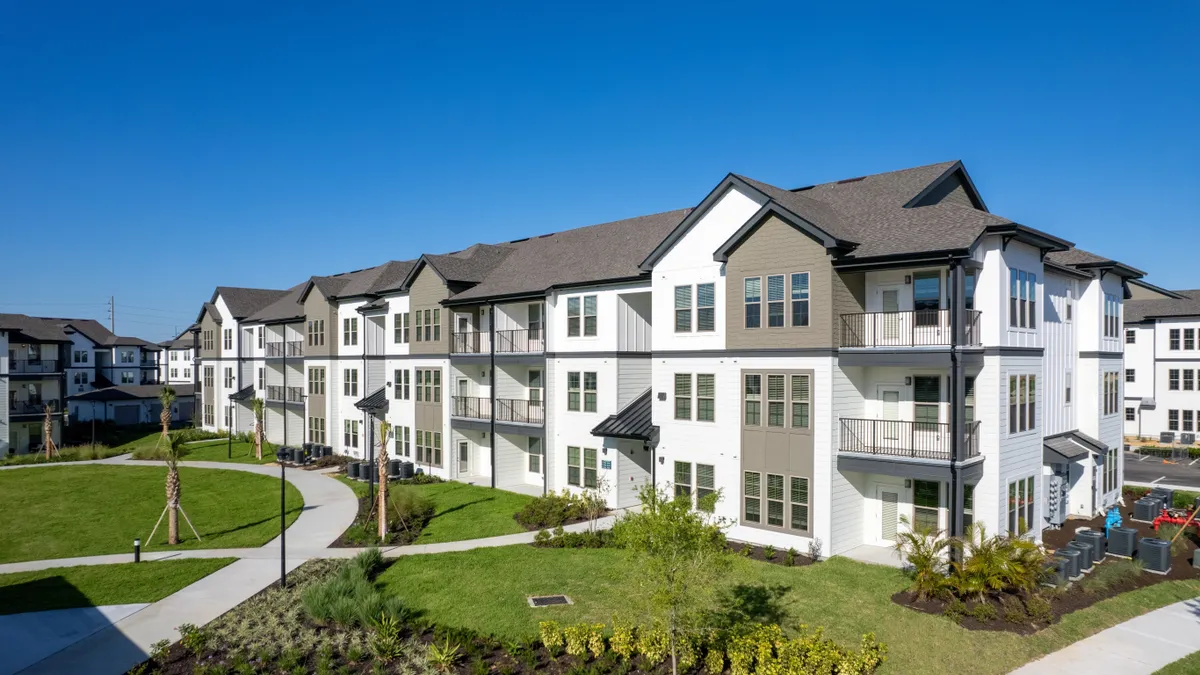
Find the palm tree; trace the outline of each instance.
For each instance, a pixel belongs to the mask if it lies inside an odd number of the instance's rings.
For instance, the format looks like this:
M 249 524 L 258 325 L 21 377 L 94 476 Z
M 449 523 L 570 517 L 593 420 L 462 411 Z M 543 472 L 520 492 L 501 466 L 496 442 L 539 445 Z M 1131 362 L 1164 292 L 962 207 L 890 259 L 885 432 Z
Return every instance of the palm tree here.
M 388 460 L 387 445 L 392 426 L 388 421 L 381 420 L 379 425 L 378 482 L 379 483 L 377 508 L 378 512 L 378 535 L 382 541 L 387 537 L 387 516 L 386 512 L 387 500 L 387 474 Z
M 262 460 L 263 440 L 263 432 L 264 400 L 255 397 L 252 401 L 253 412 L 255 421 L 254 440 L 256 451 L 256 456 L 258 460 Z
M 52 415 L 53 411 L 50 405 L 46 404 L 44 407 L 43 432 L 45 459 L 50 460 L 52 452 L 57 455 L 57 449 L 53 440 L 52 432 L 53 430 Z
M 176 394 L 173 388 L 169 386 L 164 386 L 158 397 L 162 405 L 162 409 L 160 413 L 160 422 L 162 426 L 162 432 L 160 442 L 164 439 L 169 440 L 169 429 L 172 418 L 171 408 L 176 399 Z
M 178 469 L 178 462 L 184 451 L 182 436 L 168 437 L 168 441 L 162 453 L 168 469 L 165 488 L 168 514 L 168 545 L 175 545 L 179 543 L 178 536 L 178 514 L 181 495 L 181 484 Z

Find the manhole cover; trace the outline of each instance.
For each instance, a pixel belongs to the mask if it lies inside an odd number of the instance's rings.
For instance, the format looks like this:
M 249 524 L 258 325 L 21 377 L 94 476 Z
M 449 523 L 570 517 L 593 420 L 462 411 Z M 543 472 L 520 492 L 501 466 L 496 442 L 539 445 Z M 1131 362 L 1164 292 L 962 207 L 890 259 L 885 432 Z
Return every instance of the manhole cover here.
M 546 596 L 531 596 L 528 598 L 529 606 L 537 608 L 558 605 L 568 605 L 573 604 L 569 597 L 562 595 L 550 595 Z

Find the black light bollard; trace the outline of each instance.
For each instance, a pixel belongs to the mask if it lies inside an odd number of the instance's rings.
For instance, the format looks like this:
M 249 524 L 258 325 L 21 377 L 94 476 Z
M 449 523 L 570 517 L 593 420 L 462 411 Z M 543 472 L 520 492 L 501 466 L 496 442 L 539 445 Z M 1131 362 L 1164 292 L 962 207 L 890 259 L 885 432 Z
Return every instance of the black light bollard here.
M 140 563 L 140 548 L 141 544 L 140 539 L 134 539 L 134 563 Z

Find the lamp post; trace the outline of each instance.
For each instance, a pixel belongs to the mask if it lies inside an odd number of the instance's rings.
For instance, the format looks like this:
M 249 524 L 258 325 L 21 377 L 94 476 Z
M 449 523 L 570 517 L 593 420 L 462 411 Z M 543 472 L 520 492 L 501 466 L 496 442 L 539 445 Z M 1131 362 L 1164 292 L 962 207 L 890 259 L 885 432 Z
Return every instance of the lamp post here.
M 280 494 L 281 498 L 280 525 L 280 582 L 281 588 L 286 588 L 286 559 L 285 554 L 286 532 L 286 518 L 285 520 L 286 509 L 285 452 L 282 446 L 277 452 L 277 460 L 280 464 L 281 472 Z

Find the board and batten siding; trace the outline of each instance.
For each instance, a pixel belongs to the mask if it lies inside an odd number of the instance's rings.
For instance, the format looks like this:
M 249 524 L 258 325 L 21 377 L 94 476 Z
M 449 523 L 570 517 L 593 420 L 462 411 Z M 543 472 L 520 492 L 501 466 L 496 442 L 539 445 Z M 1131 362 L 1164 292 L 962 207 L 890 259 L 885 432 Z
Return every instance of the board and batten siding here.
M 409 289 L 410 308 L 412 312 L 440 309 L 441 339 L 437 341 L 417 341 L 414 334 L 409 346 L 411 354 L 448 354 L 450 324 L 449 318 L 452 313 L 449 309 L 441 306 L 441 302 L 449 297 L 449 291 L 444 281 L 428 265 L 424 265 L 413 282 Z M 415 314 L 411 321 L 411 329 L 416 330 L 417 324 Z
M 340 338 L 336 304 L 330 302 L 315 285 L 309 292 L 303 304 L 306 320 L 303 326 L 304 334 L 304 352 L 306 356 L 328 356 L 337 352 L 337 345 Z M 308 321 L 324 320 L 324 339 L 317 341 L 321 344 L 309 345 L 307 335 Z
M 652 363 L 650 358 L 624 357 L 619 357 L 617 361 L 617 384 L 618 388 L 617 397 L 617 408 L 621 409 L 650 387 L 652 379 Z
M 727 257 L 725 295 L 727 323 L 726 345 L 728 349 L 750 348 L 810 348 L 831 347 L 836 344 L 833 335 L 833 270 L 825 247 L 809 236 L 774 216 L 769 216 Z M 792 328 L 790 313 L 790 273 L 809 272 L 809 326 Z M 785 314 L 783 327 L 767 328 L 767 275 L 784 275 Z M 749 277 L 762 277 L 761 327 L 749 329 L 745 328 L 744 280 Z
M 623 293 L 618 295 L 617 306 L 618 352 L 651 352 L 652 337 L 651 330 L 651 292 L 639 292 L 637 293 Z
M 1047 436 L 1078 429 L 1075 415 L 1076 399 L 1080 392 L 1076 383 L 1076 360 L 1075 319 L 1067 320 L 1068 297 L 1074 306 L 1076 294 L 1074 280 L 1060 275 L 1047 274 L 1044 283 L 1044 297 L 1046 301 L 1041 312 L 1044 348 L 1044 381 L 1045 400 L 1043 408 L 1045 412 L 1043 433 Z M 1070 403 L 1065 399 L 1068 381 L 1072 390 Z

